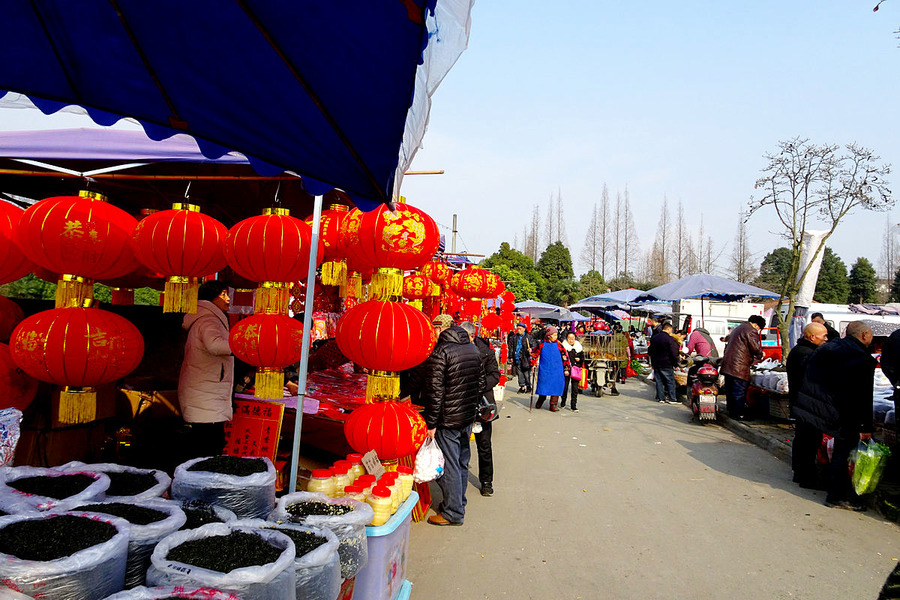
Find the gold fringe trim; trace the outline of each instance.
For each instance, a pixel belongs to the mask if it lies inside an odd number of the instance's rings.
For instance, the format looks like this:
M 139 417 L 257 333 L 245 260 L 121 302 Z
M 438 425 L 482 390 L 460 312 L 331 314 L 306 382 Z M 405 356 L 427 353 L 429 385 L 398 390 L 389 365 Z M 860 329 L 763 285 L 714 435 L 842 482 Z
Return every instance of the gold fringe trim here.
M 287 314 L 290 302 L 290 289 L 289 284 L 277 282 L 264 282 L 257 290 L 254 314 Z
M 95 389 L 89 387 L 85 388 L 65 387 L 60 391 L 59 412 L 58 417 L 60 423 L 67 424 L 76 424 L 87 423 L 96 420 L 97 398 Z
M 397 472 L 399 464 L 399 459 L 389 459 L 387 460 L 382 460 L 381 462 L 382 466 L 386 472 Z
M 55 302 L 55 308 L 83 307 L 85 300 L 92 300 L 94 297 L 93 290 L 94 284 L 93 280 L 67 274 L 60 277 L 57 283 Z
M 198 278 L 193 277 L 173 276 L 169 276 L 165 284 L 164 293 L 163 313 L 184 313 L 195 314 L 197 311 L 197 307 L 199 284 Z
M 322 275 L 321 279 L 323 284 L 333 286 L 344 286 L 347 278 L 347 268 L 346 259 L 341 258 L 334 261 L 329 261 L 322 264 Z
M 431 286 L 429 293 L 430 296 L 440 296 L 441 294 L 441 286 L 438 284 L 433 282 L 432 281 Z
M 423 308 L 423 303 L 421 299 L 415 299 L 409 301 L 409 305 L 421 311 Z
M 396 300 L 402 295 L 403 285 L 403 274 L 402 270 L 394 268 L 380 268 L 375 271 L 369 286 L 369 299 L 382 300 Z
M 372 370 L 367 377 L 366 398 L 366 403 L 373 403 L 379 401 L 394 399 L 398 397 L 400 392 L 400 383 L 399 374 L 396 372 Z
M 275 369 L 263 367 L 258 369 L 255 378 L 254 394 L 256 398 L 265 399 L 275 399 L 279 400 L 283 399 L 284 377 L 283 369 Z
M 360 299 L 362 296 L 362 278 L 360 273 L 355 271 L 350 271 L 345 281 L 341 285 L 339 295 L 344 298 L 355 298 Z

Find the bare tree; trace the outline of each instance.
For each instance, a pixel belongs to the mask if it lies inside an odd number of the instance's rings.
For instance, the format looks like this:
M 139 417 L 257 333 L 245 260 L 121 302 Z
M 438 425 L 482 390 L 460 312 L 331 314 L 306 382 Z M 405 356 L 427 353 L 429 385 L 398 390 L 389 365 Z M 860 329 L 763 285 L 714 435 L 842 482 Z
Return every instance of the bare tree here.
M 593 208 L 592 215 L 585 238 L 584 245 L 580 254 L 580 260 L 582 264 L 590 270 L 598 271 L 598 264 L 601 259 L 601 245 L 602 245 L 599 221 L 599 209 L 596 203 Z
M 685 218 L 684 207 L 681 199 L 679 199 L 677 210 L 676 237 L 676 246 L 674 250 L 674 272 L 677 279 L 687 275 L 690 261 L 691 248 L 692 244 Z
M 628 268 L 629 258 L 633 263 L 640 258 L 640 245 L 633 219 L 633 214 L 630 208 L 630 201 L 627 186 L 624 193 L 624 203 L 622 223 L 623 239 L 623 271 L 627 277 L 629 275 Z
M 541 227 L 540 220 L 539 207 L 536 203 L 533 208 L 532 221 L 525 245 L 526 249 L 526 254 L 532 258 L 535 263 L 538 261 L 540 250 L 540 241 Z
M 756 277 L 756 269 L 753 263 L 753 255 L 749 248 L 749 244 L 746 221 L 747 217 L 746 213 L 740 211 L 737 232 L 732 247 L 729 272 L 734 279 L 740 282 L 747 283 Z
M 651 271 L 650 274 L 653 281 L 659 284 L 667 283 L 669 280 L 669 258 L 672 251 L 671 244 L 671 226 L 668 208 L 667 198 L 664 194 L 656 235 L 651 253 L 653 263 L 650 267 Z
M 555 228 L 556 222 L 556 218 L 554 212 L 554 194 L 551 192 L 546 214 L 545 223 L 545 235 L 543 247 L 545 248 L 556 242 L 556 232 Z
M 879 264 L 881 271 L 880 277 L 884 279 L 893 280 L 897 270 L 900 259 L 900 246 L 898 246 L 897 231 L 897 225 L 892 222 L 892 214 L 886 214 L 885 228 L 883 234 L 882 249 Z
M 558 188 L 557 195 L 555 215 L 556 223 L 555 229 L 556 237 L 555 241 L 559 241 L 567 246 L 568 242 L 565 227 L 565 222 L 563 204 L 561 193 L 561 189 Z
M 779 142 L 777 152 L 764 155 L 767 163 L 754 187 L 763 191 L 759 199 L 751 198 L 749 206 L 751 215 L 763 208 L 771 207 L 783 228 L 782 234 L 789 242 L 791 253 L 790 269 L 780 292 L 779 302 L 775 314 L 782 339 L 783 353 L 786 358 L 789 352 L 788 328 L 795 309 L 795 297 L 809 270 L 809 266 L 800 271 L 800 257 L 804 249 L 803 232 L 816 221 L 826 228 L 826 233 L 811 254 L 813 260 L 823 251 L 826 243 L 842 219 L 854 209 L 885 210 L 894 204 L 886 179 L 891 167 L 886 164 L 877 164 L 881 159 L 871 151 L 853 143 L 842 146 L 829 144 L 817 145 L 801 138 Z M 788 310 L 781 313 L 785 302 Z
M 599 226 L 601 242 L 600 243 L 600 272 L 605 281 L 610 256 L 611 240 L 611 231 L 614 224 L 611 221 L 610 214 L 609 197 L 607 185 L 604 183 L 601 194 L 601 198 L 599 210 Z
M 614 215 L 613 230 L 614 243 L 613 244 L 613 261 L 614 269 L 613 278 L 618 277 L 620 273 L 620 258 L 623 252 L 623 237 L 622 233 L 623 229 L 622 223 L 623 211 L 623 204 L 621 195 L 617 191 Z

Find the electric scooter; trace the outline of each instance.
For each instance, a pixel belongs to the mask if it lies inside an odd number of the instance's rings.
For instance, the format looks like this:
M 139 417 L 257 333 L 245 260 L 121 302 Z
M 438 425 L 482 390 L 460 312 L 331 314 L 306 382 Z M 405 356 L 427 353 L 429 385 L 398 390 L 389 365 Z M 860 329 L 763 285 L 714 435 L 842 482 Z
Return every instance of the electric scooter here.
M 693 414 L 702 424 L 707 421 L 716 421 L 718 408 L 717 399 L 719 374 L 710 357 L 695 357 L 695 365 L 699 364 L 693 376 L 693 382 L 690 389 L 691 399 L 691 409 Z

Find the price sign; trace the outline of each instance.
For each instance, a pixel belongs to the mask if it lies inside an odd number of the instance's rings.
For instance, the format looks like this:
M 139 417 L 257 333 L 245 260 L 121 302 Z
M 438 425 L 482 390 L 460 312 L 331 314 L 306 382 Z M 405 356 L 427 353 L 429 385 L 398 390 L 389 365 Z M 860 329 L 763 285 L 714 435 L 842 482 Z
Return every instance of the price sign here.
M 267 457 L 274 463 L 284 415 L 284 404 L 280 403 L 257 400 L 235 399 L 236 408 L 232 421 L 225 424 L 225 435 L 226 441 L 225 454 L 233 456 L 244 456 Z

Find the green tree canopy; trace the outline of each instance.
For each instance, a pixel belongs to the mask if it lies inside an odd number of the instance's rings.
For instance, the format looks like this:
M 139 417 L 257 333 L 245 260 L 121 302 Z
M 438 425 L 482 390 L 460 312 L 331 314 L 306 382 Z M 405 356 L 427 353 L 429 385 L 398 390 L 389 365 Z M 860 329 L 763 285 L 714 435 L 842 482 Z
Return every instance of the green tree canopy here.
M 591 270 L 581 276 L 579 281 L 581 290 L 580 291 L 581 297 L 579 299 L 601 294 L 606 292 L 607 287 L 601 274 L 595 270 Z
M 869 260 L 860 256 L 851 268 L 849 276 L 849 286 L 850 290 L 847 303 L 872 303 L 877 301 L 877 278 L 875 269 Z
M 838 255 L 826 246 L 824 252 L 818 280 L 814 296 L 814 300 L 818 302 L 841 304 L 845 303 L 850 293 L 850 288 L 846 266 Z
M 528 279 L 526 275 L 504 263 L 495 266 L 491 269 L 505 284 L 505 289 L 513 293 L 517 302 L 537 298 L 537 287 L 534 281 Z
M 546 294 L 546 283 L 536 268 L 532 259 L 523 253 L 511 248 L 508 242 L 503 242 L 497 251 L 481 262 L 481 266 L 490 269 L 506 283 L 506 287 L 516 295 L 516 301 L 522 301 L 527 299 L 538 300 L 543 300 Z
M 790 249 L 785 247 L 779 247 L 767 254 L 764 258 L 760 267 L 760 271 L 754 285 L 776 292 L 781 292 L 784 283 L 788 276 L 791 266 L 792 254 Z
M 889 295 L 888 302 L 900 302 L 900 269 L 899 267 L 895 274 L 894 279 L 891 285 Z
M 570 280 L 574 278 L 574 272 L 570 253 L 567 247 L 560 241 L 556 241 L 545 249 L 540 258 L 537 264 L 538 271 L 551 289 L 557 281 L 564 280 Z
M 583 298 L 581 284 L 573 279 L 559 279 L 550 288 L 547 299 L 548 303 L 566 307 L 574 303 Z

